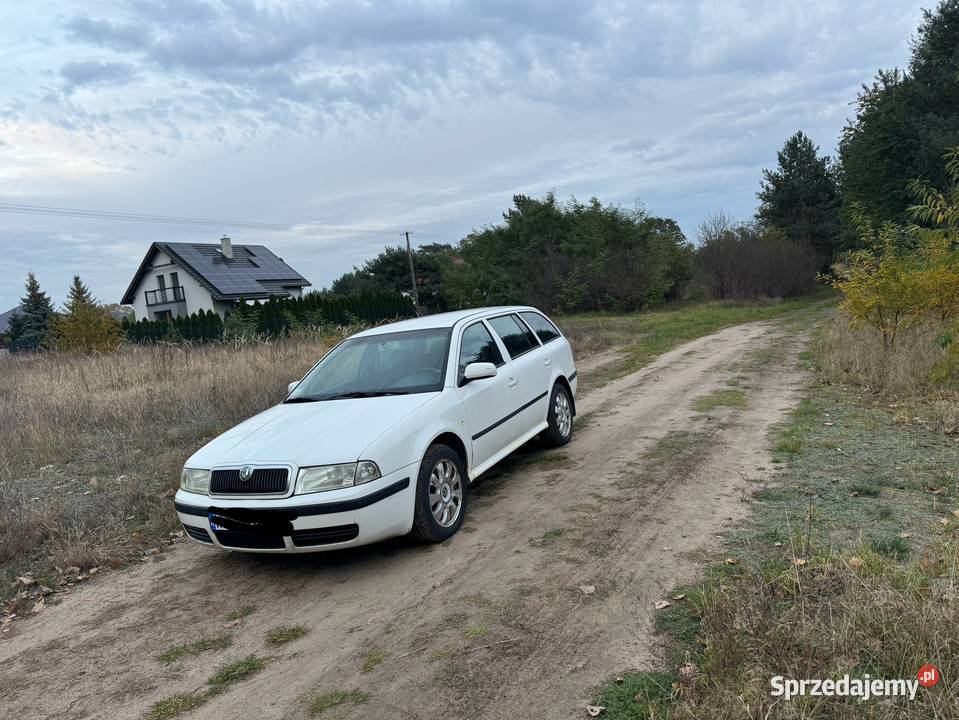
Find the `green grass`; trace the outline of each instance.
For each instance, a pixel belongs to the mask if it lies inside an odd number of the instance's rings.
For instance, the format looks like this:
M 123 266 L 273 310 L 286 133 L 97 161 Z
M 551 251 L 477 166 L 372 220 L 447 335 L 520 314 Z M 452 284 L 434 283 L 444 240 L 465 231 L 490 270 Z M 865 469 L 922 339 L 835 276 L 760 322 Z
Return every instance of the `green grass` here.
M 478 625 L 467 628 L 465 635 L 467 639 L 473 639 L 473 638 L 485 636 L 489 631 L 488 627 L 482 625 Z
M 311 700 L 308 709 L 309 717 L 316 717 L 330 709 L 345 704 L 361 704 L 367 702 L 369 698 L 368 694 L 356 690 L 351 691 L 334 691 L 316 695 Z
M 879 497 L 881 493 L 880 488 L 869 482 L 857 482 L 849 485 L 850 492 L 862 497 L 872 498 Z
M 611 347 L 623 347 L 623 359 L 594 372 L 587 380 L 590 385 L 601 384 L 642 368 L 658 356 L 684 343 L 710 334 L 726 327 L 752 321 L 779 319 L 816 312 L 836 303 L 835 295 L 830 291 L 825 291 L 812 297 L 780 301 L 728 302 L 713 302 L 699 303 L 648 312 L 621 314 L 598 312 L 559 317 L 555 320 L 571 340 L 575 351 L 581 353 L 585 350 L 599 350 Z
M 897 560 L 904 560 L 910 555 L 910 547 L 906 540 L 895 535 L 884 534 L 882 535 L 872 535 L 869 539 L 869 544 L 872 550 L 879 554 L 893 558 Z
M 252 654 L 240 660 L 220 666 L 207 682 L 208 688 L 207 695 L 211 697 L 225 691 L 232 685 L 260 672 L 265 666 L 265 660 Z
M 681 458 L 695 456 L 708 445 L 710 437 L 707 433 L 688 431 L 671 431 L 657 441 L 651 449 L 644 453 L 643 458 L 655 462 L 673 462 Z
M 721 407 L 743 408 L 746 407 L 746 395 L 742 390 L 734 389 L 717 389 L 711 393 L 695 399 L 692 406 L 695 411 L 705 413 Z
M 307 635 L 310 631 L 308 627 L 304 625 L 279 625 L 267 631 L 264 637 L 265 641 L 268 646 L 280 646 L 288 643 Z
M 364 673 L 368 673 L 372 671 L 382 663 L 391 654 L 387 651 L 383 650 L 372 650 L 366 654 L 366 655 L 361 666 L 361 671 Z
M 197 656 L 203 652 L 224 649 L 232 645 L 232 636 L 228 633 L 223 633 L 218 635 L 202 638 L 190 643 L 175 645 L 156 657 L 160 662 L 169 663 L 178 661 L 188 656 Z
M 226 619 L 230 621 L 234 621 L 244 619 L 256 611 L 256 606 L 252 605 L 247 605 L 236 609 L 227 614 Z
M 201 694 L 174 694 L 153 703 L 145 716 L 145 720 L 170 720 L 195 709 L 204 703 L 207 699 Z
M 538 538 L 530 538 L 529 543 L 531 547 L 545 547 L 553 544 L 562 538 L 573 532 L 573 530 L 568 528 L 555 528 L 545 532 Z
M 252 654 L 244 658 L 231 663 L 221 665 L 207 681 L 207 689 L 201 692 L 173 694 L 153 703 L 143 720 L 170 720 L 201 706 L 210 699 L 226 691 L 233 685 L 244 680 L 261 671 L 265 666 L 267 661 Z
M 606 708 L 601 716 L 607 720 L 643 720 L 655 718 L 665 718 L 672 705 L 673 692 L 672 690 L 673 676 L 667 673 L 654 672 L 624 674 L 619 682 L 614 681 L 604 686 L 597 696 L 595 704 Z

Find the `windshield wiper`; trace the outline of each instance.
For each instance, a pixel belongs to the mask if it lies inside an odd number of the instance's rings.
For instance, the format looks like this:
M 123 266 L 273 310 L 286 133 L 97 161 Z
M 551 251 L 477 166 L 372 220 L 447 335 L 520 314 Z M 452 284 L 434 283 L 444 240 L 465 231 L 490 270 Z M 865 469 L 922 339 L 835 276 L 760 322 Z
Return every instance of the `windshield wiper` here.
M 384 390 L 382 391 L 358 391 L 336 394 L 325 397 L 324 400 L 367 398 L 410 394 L 406 391 L 392 391 Z
M 321 398 L 312 397 L 306 396 L 302 396 L 298 397 L 294 397 L 286 399 L 283 404 L 306 403 L 317 402 L 323 399 Z

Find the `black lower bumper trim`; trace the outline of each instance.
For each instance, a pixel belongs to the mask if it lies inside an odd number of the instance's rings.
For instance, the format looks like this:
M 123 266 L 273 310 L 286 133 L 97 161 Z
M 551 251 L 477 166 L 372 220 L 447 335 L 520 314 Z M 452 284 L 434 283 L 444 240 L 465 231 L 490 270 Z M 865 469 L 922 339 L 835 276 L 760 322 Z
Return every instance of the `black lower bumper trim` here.
M 210 536 L 208 531 L 204 528 L 187 525 L 183 525 L 184 531 L 192 538 L 200 542 L 212 545 L 213 541 Z
M 355 539 L 359 533 L 359 527 L 355 524 L 294 531 L 292 541 L 295 547 L 306 547 L 345 542 Z
M 222 513 L 237 510 L 255 512 L 256 516 L 264 518 L 270 516 L 292 521 L 298 517 L 347 512 L 364 508 L 374 504 L 408 488 L 412 479 L 407 477 L 372 493 L 354 499 L 317 504 L 276 508 L 257 508 L 253 507 L 228 509 L 211 507 L 207 508 L 188 505 L 175 501 L 175 509 L 182 513 L 202 517 L 206 517 L 211 510 Z
M 274 534 L 268 534 L 241 532 L 226 530 L 216 530 L 215 534 L 218 541 L 222 546 L 246 549 L 285 549 L 285 544 L 283 536 Z

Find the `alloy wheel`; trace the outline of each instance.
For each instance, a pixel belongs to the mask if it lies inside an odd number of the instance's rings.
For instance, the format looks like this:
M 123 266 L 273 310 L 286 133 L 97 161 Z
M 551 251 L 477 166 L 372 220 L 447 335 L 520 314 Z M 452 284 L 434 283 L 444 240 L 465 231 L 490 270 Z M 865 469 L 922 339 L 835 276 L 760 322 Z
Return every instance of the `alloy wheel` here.
M 451 460 L 444 458 L 438 461 L 434 466 L 430 476 L 428 492 L 429 505 L 434 518 L 438 525 L 445 528 L 454 524 L 460 513 L 463 501 L 463 490 L 462 481 L 455 464 Z

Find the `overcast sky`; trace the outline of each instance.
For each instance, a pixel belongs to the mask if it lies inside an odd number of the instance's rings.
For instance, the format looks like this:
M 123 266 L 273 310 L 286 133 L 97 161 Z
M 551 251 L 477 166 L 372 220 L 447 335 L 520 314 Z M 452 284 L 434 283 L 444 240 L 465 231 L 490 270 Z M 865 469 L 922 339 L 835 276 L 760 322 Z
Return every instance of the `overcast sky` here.
M 760 177 L 788 135 L 801 128 L 831 155 L 860 83 L 869 82 L 879 67 L 903 66 L 925 2 L 874 0 L 853 3 L 830 0 L 603 2 L 493 0 L 325 2 L 158 0 L 0 3 L 0 202 L 221 219 L 224 227 L 146 224 L 0 213 L 0 312 L 16 305 L 28 269 L 59 302 L 73 274 L 79 274 L 102 302 L 117 302 L 151 241 L 213 242 L 225 231 L 238 243 L 265 243 L 319 288 L 412 229 L 414 243 L 455 242 L 471 230 L 499 220 L 515 193 L 588 197 L 630 205 L 639 199 L 651 213 L 676 218 L 691 240 L 702 217 L 719 209 L 743 219 L 754 214 Z M 249 230 L 226 221 L 257 221 L 292 226 L 292 230 Z

